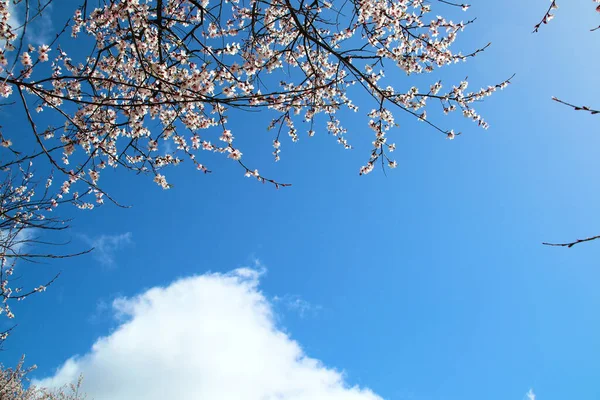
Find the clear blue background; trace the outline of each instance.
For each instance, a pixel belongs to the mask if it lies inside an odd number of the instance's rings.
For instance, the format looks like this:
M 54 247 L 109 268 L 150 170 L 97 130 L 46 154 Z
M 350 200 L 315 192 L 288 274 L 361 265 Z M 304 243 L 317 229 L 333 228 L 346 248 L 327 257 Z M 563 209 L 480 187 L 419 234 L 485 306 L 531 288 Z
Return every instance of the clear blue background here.
M 24 353 L 41 367 L 35 376 L 44 376 L 73 354 L 85 352 L 98 336 L 108 333 L 114 322 L 107 313 L 97 312 L 97 304 L 119 295 L 131 295 L 179 277 L 211 271 L 225 271 L 260 260 L 269 269 L 260 286 L 270 296 L 297 295 L 321 309 L 301 315 L 281 308 L 281 325 L 315 358 L 346 371 L 349 382 L 368 386 L 384 398 L 417 400 L 522 399 L 531 386 L 542 400 L 600 399 L 600 261 L 600 241 L 565 249 L 542 246 L 542 241 L 566 241 L 600 233 L 598 116 L 578 113 L 551 101 L 551 96 L 600 108 L 598 62 L 599 32 L 588 32 L 600 22 L 591 0 L 562 1 L 555 20 L 535 35 L 530 33 L 548 6 L 548 1 L 479 1 L 462 17 L 479 19 L 461 35 L 459 46 L 466 52 L 491 40 L 492 46 L 470 62 L 445 68 L 440 76 L 450 85 L 469 75 L 472 89 L 501 81 L 516 72 L 513 85 L 477 106 L 492 126 L 487 132 L 466 121 L 455 122 L 465 134 L 453 141 L 399 113 L 400 129 L 393 132 L 398 169 L 359 177 L 358 169 L 367 160 L 371 134 L 361 116 L 373 106 L 366 104 L 346 121 L 355 150 L 346 151 L 324 134 L 293 144 L 284 139 L 280 163 L 270 161 L 272 133 L 265 131 L 267 115 L 246 114 L 231 119 L 231 126 L 244 151 L 244 160 L 266 175 L 294 185 L 281 191 L 243 177 L 236 164 L 217 158 L 209 165 L 215 172 L 205 176 L 184 165 L 168 172 L 175 189 L 164 192 L 147 178 L 119 174 L 104 177 L 108 191 L 133 208 L 122 210 L 108 204 L 91 212 L 69 211 L 76 216 L 70 236 L 73 250 L 87 245 L 79 236 L 132 233 L 133 243 L 116 253 L 116 264 L 107 268 L 90 255 L 48 265 L 23 265 L 25 282 L 63 271 L 61 279 L 44 294 L 28 300 L 16 308 L 19 326 L 0 357 L 8 362 Z M 408 89 L 414 82 L 397 72 L 397 87 Z M 430 116 L 450 127 L 456 120 L 431 112 Z M 3 116 L 5 126 L 19 122 Z M 442 16 L 447 7 L 433 4 Z

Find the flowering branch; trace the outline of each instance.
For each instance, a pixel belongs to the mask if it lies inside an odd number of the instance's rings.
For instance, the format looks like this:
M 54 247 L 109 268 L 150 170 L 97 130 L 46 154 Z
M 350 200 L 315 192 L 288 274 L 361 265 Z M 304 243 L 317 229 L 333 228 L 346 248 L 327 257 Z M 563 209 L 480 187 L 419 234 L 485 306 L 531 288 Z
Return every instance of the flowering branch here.
M 537 24 L 536 24 L 532 33 L 537 33 L 542 24 L 546 24 L 551 21 L 554 17 L 554 13 L 553 15 L 552 13 L 553 10 L 558 9 L 558 6 L 556 0 L 552 0 L 552 1 L 549 7 L 541 21 Z M 600 13 L 600 5 L 598 5 L 595 10 Z M 597 27 L 592 29 L 590 30 L 592 31 L 599 30 L 600 26 Z M 600 0 L 591 0 L 595 3 L 600 3 Z
M 552 0 L 552 1 L 548 9 L 539 23 L 535 25 L 534 29 L 532 33 L 537 33 L 542 24 L 546 24 L 554 18 L 554 14 L 552 14 L 552 10 L 558 9 L 558 6 L 556 0 Z

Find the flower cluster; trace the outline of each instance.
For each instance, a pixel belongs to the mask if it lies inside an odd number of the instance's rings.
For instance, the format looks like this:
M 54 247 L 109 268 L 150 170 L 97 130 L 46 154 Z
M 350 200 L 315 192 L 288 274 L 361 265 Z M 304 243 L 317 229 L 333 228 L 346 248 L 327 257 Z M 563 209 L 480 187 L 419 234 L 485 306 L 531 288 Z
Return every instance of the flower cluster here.
M 36 365 L 29 367 L 25 367 L 25 357 L 23 356 L 16 366 L 9 368 L 0 363 L 0 393 L 2 397 L 8 399 L 31 400 L 81 400 L 85 398 L 81 391 L 82 378 L 66 387 L 55 389 L 50 389 L 38 387 L 31 384 L 28 375 L 37 369 Z

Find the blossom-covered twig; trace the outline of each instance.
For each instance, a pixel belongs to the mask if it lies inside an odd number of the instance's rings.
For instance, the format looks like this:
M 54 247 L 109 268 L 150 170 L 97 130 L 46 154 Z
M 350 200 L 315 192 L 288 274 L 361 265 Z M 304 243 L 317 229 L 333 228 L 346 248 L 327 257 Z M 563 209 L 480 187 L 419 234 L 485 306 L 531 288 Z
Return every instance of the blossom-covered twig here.
M 552 14 L 553 9 L 554 10 L 559 8 L 558 7 L 556 0 L 552 0 L 551 4 L 550 5 L 540 22 L 537 23 L 534 28 L 533 33 L 539 32 L 538 31 L 542 24 L 546 24 L 554 18 L 554 14 Z

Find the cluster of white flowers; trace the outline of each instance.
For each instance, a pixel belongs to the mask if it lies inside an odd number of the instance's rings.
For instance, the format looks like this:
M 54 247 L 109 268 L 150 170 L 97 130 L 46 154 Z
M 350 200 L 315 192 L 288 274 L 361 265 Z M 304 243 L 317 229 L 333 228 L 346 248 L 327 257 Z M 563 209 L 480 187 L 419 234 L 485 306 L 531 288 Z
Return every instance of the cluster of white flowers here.
M 30 384 L 30 379 L 26 376 L 38 368 L 35 364 L 30 367 L 25 367 L 25 359 L 23 356 L 16 366 L 9 368 L 0 364 L 0 394 L 3 399 L 34 400 L 83 400 L 85 397 L 81 390 L 82 378 L 68 386 L 56 389 L 51 389 L 36 387 Z M 6 333 L 0 333 L 0 341 Z

